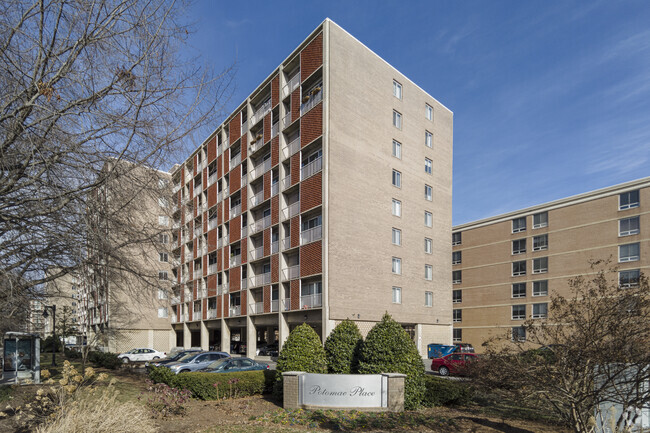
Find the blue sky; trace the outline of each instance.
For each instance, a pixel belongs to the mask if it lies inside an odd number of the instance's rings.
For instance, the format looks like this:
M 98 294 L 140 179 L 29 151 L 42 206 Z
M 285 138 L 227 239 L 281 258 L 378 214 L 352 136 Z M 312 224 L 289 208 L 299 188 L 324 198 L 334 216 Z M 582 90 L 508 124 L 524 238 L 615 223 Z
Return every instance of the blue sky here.
M 650 175 L 650 1 L 419 1 L 279 1 L 251 2 L 198 1 L 189 12 L 197 29 L 190 42 L 206 63 L 220 70 L 235 61 L 237 65 L 234 93 L 226 108 L 229 113 L 325 18 L 329 17 L 454 112 L 453 224 L 460 224 Z

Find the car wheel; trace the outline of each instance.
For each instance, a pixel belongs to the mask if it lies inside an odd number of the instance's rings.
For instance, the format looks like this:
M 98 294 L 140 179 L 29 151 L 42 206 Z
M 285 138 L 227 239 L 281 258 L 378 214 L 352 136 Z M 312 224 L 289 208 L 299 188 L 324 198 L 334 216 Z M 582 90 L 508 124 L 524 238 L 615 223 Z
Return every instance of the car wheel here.
M 447 367 L 443 366 L 441 366 L 438 371 L 441 376 L 448 376 L 449 374 L 449 369 Z
M 122 357 L 122 361 L 124 364 L 128 364 L 130 361 L 131 360 L 127 357 L 124 357 L 123 359 Z
M 153 357 L 154 362 L 155 360 L 159 360 L 160 358 L 158 356 L 154 356 L 156 357 Z
M 190 370 L 184 369 L 186 370 L 181 370 L 179 373 L 179 374 L 182 373 L 190 372 Z

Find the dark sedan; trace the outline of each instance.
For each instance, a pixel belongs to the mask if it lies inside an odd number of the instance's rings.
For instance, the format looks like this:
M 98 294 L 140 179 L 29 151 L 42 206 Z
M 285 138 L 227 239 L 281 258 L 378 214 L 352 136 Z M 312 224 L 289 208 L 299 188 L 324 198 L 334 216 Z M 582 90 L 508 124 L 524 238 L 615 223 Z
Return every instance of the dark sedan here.
M 269 369 L 269 365 L 259 363 L 249 358 L 228 358 L 224 359 L 221 359 L 214 362 L 199 371 L 201 372 L 216 373 L 248 371 L 263 370 Z
M 173 362 L 177 362 L 182 360 L 183 358 L 188 357 L 202 351 L 199 349 L 191 349 L 189 350 L 181 351 L 174 355 L 173 357 L 158 361 L 153 362 L 149 362 L 145 364 L 148 367 L 156 366 L 156 367 L 160 366 L 164 366 Z

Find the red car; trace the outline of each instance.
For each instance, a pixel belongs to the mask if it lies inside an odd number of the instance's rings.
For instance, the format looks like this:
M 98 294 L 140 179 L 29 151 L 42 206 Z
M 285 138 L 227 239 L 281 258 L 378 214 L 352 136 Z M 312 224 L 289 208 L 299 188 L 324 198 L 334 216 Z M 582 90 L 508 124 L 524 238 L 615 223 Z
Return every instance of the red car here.
M 437 371 L 442 376 L 447 376 L 451 373 L 456 373 L 464 367 L 466 363 L 474 361 L 478 359 L 477 355 L 469 353 L 454 353 L 438 358 L 432 359 L 431 371 Z

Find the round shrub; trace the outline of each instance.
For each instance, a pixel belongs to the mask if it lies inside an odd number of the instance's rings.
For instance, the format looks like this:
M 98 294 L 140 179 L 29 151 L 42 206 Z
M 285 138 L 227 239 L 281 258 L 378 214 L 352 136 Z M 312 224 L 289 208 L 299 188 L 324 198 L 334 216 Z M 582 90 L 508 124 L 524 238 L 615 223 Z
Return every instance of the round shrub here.
M 277 374 L 274 389 L 274 394 L 278 396 L 282 394 L 282 373 L 289 371 L 300 371 L 310 373 L 327 373 L 327 367 L 324 350 L 320 338 L 311 326 L 304 323 L 297 327 L 290 333 L 279 354 L 276 368 Z
M 361 347 L 363 340 L 357 324 L 347 318 L 336 326 L 325 341 L 324 348 L 326 355 L 326 359 L 329 373 L 336 374 L 352 374 L 357 372 Z
M 425 391 L 424 379 L 425 373 L 424 365 L 416 346 L 404 329 L 387 312 L 381 320 L 370 330 L 362 347 L 359 365 L 359 374 L 400 373 L 407 375 L 405 382 L 405 409 L 412 410 L 419 407 L 423 399 Z
M 426 391 L 424 396 L 423 405 L 428 407 L 454 405 L 466 405 L 471 401 L 472 391 L 468 385 L 462 382 L 454 381 L 431 376 L 425 376 Z

